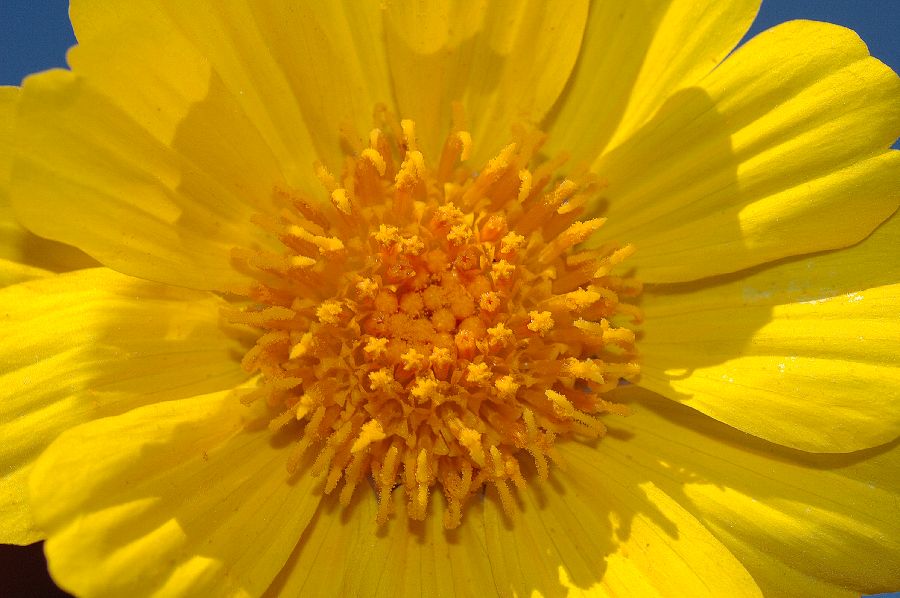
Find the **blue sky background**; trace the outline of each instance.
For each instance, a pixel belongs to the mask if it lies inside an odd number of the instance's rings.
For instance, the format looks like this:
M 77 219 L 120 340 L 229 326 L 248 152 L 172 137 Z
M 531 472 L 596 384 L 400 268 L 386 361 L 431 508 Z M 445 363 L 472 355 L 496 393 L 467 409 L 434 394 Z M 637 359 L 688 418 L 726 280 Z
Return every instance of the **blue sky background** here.
M 52 67 L 65 65 L 65 50 L 75 43 L 67 13 L 68 0 L 0 0 L 0 84 L 17 86 L 25 75 Z M 790 19 L 803 18 L 833 22 L 855 29 L 867 43 L 872 54 L 888 64 L 896 71 L 900 70 L 900 0 L 764 0 L 760 14 L 750 33 L 751 36 L 776 24 Z

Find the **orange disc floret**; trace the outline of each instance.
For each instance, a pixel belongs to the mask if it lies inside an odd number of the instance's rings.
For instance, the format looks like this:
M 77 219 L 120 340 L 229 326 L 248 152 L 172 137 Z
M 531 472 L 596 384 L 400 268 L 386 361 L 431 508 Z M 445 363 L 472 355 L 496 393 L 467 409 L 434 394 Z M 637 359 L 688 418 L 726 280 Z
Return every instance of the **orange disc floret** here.
M 402 121 L 398 132 L 385 123 L 369 135 L 371 144 L 348 158 L 344 174 L 338 179 L 319 166 L 317 173 L 327 188 L 323 202 L 281 188 L 274 193 L 282 208 L 277 219 L 259 218 L 285 245 L 281 254 L 236 249 L 234 259 L 258 281 L 246 294 L 253 305 L 231 317 L 264 331 L 242 363 L 248 371 L 259 372 L 260 386 L 243 400 L 264 399 L 273 411 L 272 429 L 295 427 L 296 442 L 287 467 L 294 474 L 306 463 L 311 475 L 324 475 L 326 494 L 340 487 L 340 502 L 347 506 L 361 481 L 369 479 L 379 495 L 379 523 L 391 516 L 391 492 L 403 488 L 409 518 L 425 518 L 430 494 L 438 490 L 446 496 L 445 527 L 459 526 L 466 500 L 492 484 L 510 516 L 515 505 L 510 484 L 519 489 L 527 482 L 520 460 L 530 459 L 539 478 L 546 478 L 556 442 L 579 437 L 599 437 L 606 431 L 599 416 L 627 410 L 598 396 L 639 372 L 631 325 L 641 314 L 628 300 L 641 290 L 637 281 L 610 274 L 634 249 L 628 245 L 583 249 L 578 246 L 601 227 L 603 219 L 579 220 L 587 196 L 595 191 L 594 180 L 555 178 L 552 167 L 530 164 L 543 139 L 538 132 L 519 130 L 518 137 L 483 167 L 468 168 L 463 164 L 472 146 L 467 132 L 453 130 L 433 169 L 416 144 L 414 122 Z

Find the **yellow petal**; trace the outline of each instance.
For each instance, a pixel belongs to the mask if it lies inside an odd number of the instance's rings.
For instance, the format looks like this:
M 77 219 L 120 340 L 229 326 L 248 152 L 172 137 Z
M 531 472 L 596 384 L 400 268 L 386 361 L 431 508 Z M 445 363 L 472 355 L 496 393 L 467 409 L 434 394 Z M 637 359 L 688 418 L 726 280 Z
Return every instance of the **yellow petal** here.
M 96 262 L 75 248 L 39 238 L 28 231 L 17 222 L 10 205 L 7 191 L 12 163 L 12 141 L 15 125 L 14 121 L 17 103 L 21 92 L 21 88 L 0 86 L 0 287 L 49 275 L 53 270 L 58 272 L 87 267 L 97 266 Z
M 888 150 L 900 130 L 900 77 L 870 55 L 854 32 L 829 24 L 792 21 L 765 32 L 735 52 L 695 87 L 676 94 L 640 131 L 616 149 L 600 157 L 594 167 L 610 184 L 603 192 L 608 205 L 606 235 L 631 241 L 639 248 L 631 262 L 645 282 L 681 282 L 734 271 L 788 256 L 847 246 L 861 240 L 900 205 L 900 153 Z
M 32 266 L 25 265 L 13 260 L 9 260 L 0 258 L 0 287 L 4 287 L 9 285 L 44 277 L 52 275 L 53 272 Z
M 377 2 L 338 3 L 334 2 L 292 3 L 265 1 L 214 3 L 205 5 L 175 1 L 161 3 L 160 10 L 204 57 L 241 110 L 248 116 L 279 160 L 290 182 L 313 181 L 312 163 L 319 158 L 336 170 L 342 166 L 338 128 L 347 124 L 364 135 L 372 126 L 371 116 L 375 102 L 389 102 L 390 93 L 380 25 L 381 11 Z M 74 18 L 76 33 L 81 21 L 89 19 L 92 12 L 105 4 L 96 0 L 80 1 L 80 9 Z M 138 20 L 151 8 L 137 6 L 124 10 Z M 141 62 L 154 59 L 155 54 L 141 54 Z M 125 19 L 117 16 L 115 24 L 120 25 Z
M 671 596 L 674 587 L 681 596 L 755 596 L 760 595 L 753 580 L 734 556 L 670 495 L 631 462 L 625 453 L 608 446 L 606 437 L 594 448 L 573 441 L 557 445 L 565 463 L 565 472 L 556 471 L 550 482 L 521 493 L 521 511 L 512 522 L 506 520 L 497 498 L 491 491 L 484 502 L 487 548 L 498 593 L 531 596 L 535 591 L 544 596 L 560 595 L 566 587 L 573 595 L 610 596 Z
M 848 452 L 882 444 L 900 436 L 900 365 L 896 359 L 900 351 L 900 266 L 897 259 L 900 219 L 896 215 L 856 247 L 787 262 L 720 284 L 693 284 L 648 291 L 644 296 L 645 332 L 639 346 L 643 357 L 640 385 L 761 438 L 799 449 L 818 452 Z
M 193 73 L 209 86 L 206 97 L 184 114 L 171 139 L 160 138 L 166 123 L 147 121 L 158 113 L 147 116 L 126 112 L 84 78 L 67 71 L 52 71 L 26 78 L 18 113 L 10 197 L 18 219 L 35 234 L 78 246 L 104 264 L 131 275 L 199 289 L 221 289 L 243 280 L 231 265 L 231 248 L 265 246 L 272 241 L 249 222 L 252 215 L 268 209 L 274 186 L 284 181 L 251 125 L 234 113 L 222 88 L 201 73 Z M 160 85 L 154 80 L 143 82 L 133 69 L 132 87 Z M 117 46 L 106 49 L 111 57 L 119 50 Z M 160 111 L 160 120 L 172 116 Z
M 381 529 L 374 523 L 378 507 L 374 492 L 368 485 L 358 488 L 349 508 L 344 512 L 333 496 L 324 500 L 286 565 L 267 592 L 266 596 L 365 596 L 391 598 L 410 596 L 446 597 L 495 595 L 496 591 L 484 548 L 483 527 L 480 514 L 467 512 L 460 528 L 450 531 L 443 530 L 440 512 L 444 507 L 443 495 L 432 494 L 427 520 L 420 522 L 408 520 L 405 515 L 402 489 L 392 492 L 395 516 Z
M 220 325 L 218 312 L 224 302 L 212 296 L 137 280 L 101 268 L 68 273 L 0 289 L 0 319 L 3 331 L 0 349 L 0 465 L 4 475 L 0 481 L 0 542 L 26 544 L 41 537 L 29 514 L 26 502 L 26 481 L 35 459 L 60 432 L 82 422 L 119 413 L 147 403 L 170 400 L 232 387 L 246 377 L 238 363 L 243 347 L 234 337 L 234 330 Z
M 6 187 L 8 183 L 11 170 L 12 159 L 11 142 L 15 125 L 14 121 L 17 103 L 20 96 L 20 87 L 0 86 L 0 200 L 6 197 Z M 6 208 L 3 209 L 4 221 L 6 218 Z
M 62 588 L 82 596 L 160 595 L 258 596 L 271 582 L 305 528 L 319 500 L 313 485 L 316 479 L 307 475 L 290 481 L 285 466 L 287 444 L 274 442 L 266 426 L 250 425 L 251 411 L 235 400 L 230 391 L 140 407 L 125 414 L 87 423 L 63 433 L 38 460 L 30 479 L 31 500 L 38 523 L 48 532 L 46 551 L 52 576 Z
M 551 115 L 549 151 L 569 150 L 576 162 L 591 161 L 606 147 L 612 147 L 630 136 L 656 112 L 666 99 L 681 90 L 696 84 L 730 52 L 749 28 L 759 7 L 759 0 L 746 0 L 725 3 L 714 0 L 683 2 L 636 2 L 629 0 L 596 2 L 592 4 L 579 58 L 559 108 Z
M 315 147 L 290 85 L 306 80 L 291 81 L 278 63 L 290 64 L 261 41 L 263 32 L 274 40 L 274 32 L 258 29 L 246 3 L 130 3 L 112 12 L 102 0 L 73 0 L 70 11 L 79 46 L 70 51 L 69 60 L 75 70 L 151 134 L 166 143 L 186 135 L 200 136 L 200 146 L 207 146 L 216 137 L 240 151 L 246 159 L 256 159 L 246 141 L 239 138 L 231 120 L 254 131 L 248 135 L 265 157 L 271 158 L 288 182 L 296 185 L 312 180 L 311 165 L 315 158 Z M 209 110 L 213 94 L 220 109 L 218 122 L 185 124 L 186 113 L 202 119 L 197 109 Z M 294 23 L 283 20 L 279 24 L 294 31 L 301 40 L 309 39 Z M 198 155 L 191 157 L 215 169 L 217 159 Z M 264 2 L 253 2 L 251 8 L 263 10 Z M 222 169 L 236 166 L 225 162 Z
M 512 123 L 524 120 L 537 123 L 556 101 L 570 74 L 578 54 L 588 6 L 586 2 L 562 2 L 554 0 L 537 3 L 436 0 L 424 2 L 388 2 L 385 25 L 388 54 L 400 114 L 416 121 L 418 133 L 427 155 L 435 156 L 449 127 L 452 101 L 463 102 L 474 143 L 472 163 L 477 164 L 493 155 L 507 143 Z
M 619 401 L 630 397 L 635 402 L 633 416 L 609 422 L 614 430 L 602 443 L 627 456 L 632 464 L 672 496 L 679 496 L 679 503 L 705 524 L 748 568 L 767 596 L 806 596 L 859 595 L 896 590 L 900 585 L 900 520 L 896 516 L 900 490 L 900 447 L 896 444 L 847 455 L 814 455 L 783 448 L 748 436 L 692 410 L 652 396 L 634 387 L 617 391 Z
M 15 106 L 20 94 L 20 88 L 11 86 L 0 86 L 0 137 L 4 142 L 0 147 L 0 183 L 5 183 L 8 179 L 10 168 L 10 156 L 9 140 L 14 127 Z
M 194 48 L 157 3 L 130 3 L 115 10 L 109 10 L 108 5 L 92 0 L 72 0 L 70 14 L 79 44 L 68 51 L 67 61 L 83 81 L 79 85 L 89 85 L 96 94 L 101 95 L 145 131 L 145 135 L 169 145 L 177 135 L 192 107 L 201 103 L 208 94 L 215 76 L 207 60 Z M 229 130 L 220 130 L 216 134 L 229 136 Z M 241 119 L 243 114 L 235 114 L 236 118 Z

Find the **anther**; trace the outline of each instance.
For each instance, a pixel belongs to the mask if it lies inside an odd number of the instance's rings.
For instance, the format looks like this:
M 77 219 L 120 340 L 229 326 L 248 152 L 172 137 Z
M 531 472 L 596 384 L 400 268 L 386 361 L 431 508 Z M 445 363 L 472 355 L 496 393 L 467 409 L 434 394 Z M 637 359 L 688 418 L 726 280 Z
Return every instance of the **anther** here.
M 554 325 L 554 321 L 550 312 L 546 311 L 530 311 L 528 314 L 529 318 L 529 322 L 527 325 L 528 330 L 535 332 L 543 336 L 552 329 Z

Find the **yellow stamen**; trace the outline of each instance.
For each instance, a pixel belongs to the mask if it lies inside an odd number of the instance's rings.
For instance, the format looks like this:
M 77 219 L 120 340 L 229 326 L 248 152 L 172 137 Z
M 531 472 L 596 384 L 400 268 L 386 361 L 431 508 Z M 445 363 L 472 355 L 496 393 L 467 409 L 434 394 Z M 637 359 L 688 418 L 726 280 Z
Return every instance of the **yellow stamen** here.
M 382 368 L 368 374 L 369 379 L 373 390 L 390 390 L 394 381 L 393 375 L 388 368 Z
M 473 383 L 478 384 L 487 381 L 490 377 L 490 368 L 484 363 L 479 363 L 475 364 L 471 363 L 467 365 L 467 373 L 466 380 Z
M 501 240 L 500 253 L 505 254 L 513 253 L 519 250 L 525 242 L 525 237 L 522 236 L 514 232 L 510 232 Z
M 452 528 L 462 523 L 465 501 L 492 485 L 508 517 L 515 515 L 515 492 L 548 476 L 556 442 L 603 436 L 606 430 L 600 416 L 628 411 L 598 396 L 639 372 L 633 331 L 617 322 L 641 319 L 640 310 L 627 302 L 640 291 L 640 282 L 611 274 L 635 248 L 609 244 L 582 250 L 577 245 L 598 232 L 603 219 L 579 221 L 594 183 L 586 175 L 567 180 L 553 173 L 565 160 L 533 163 L 543 140 L 540 133 L 520 126 L 515 139 L 484 165 L 463 165 L 473 146 L 458 108 L 453 128 L 438 157 L 425 156 L 418 143 L 415 122 L 381 115 L 366 144 L 346 131 L 348 146 L 355 148 L 338 178 L 321 165 L 314 167 L 325 193 L 314 198 L 280 187 L 273 192 L 280 211 L 253 220 L 284 244 L 283 252 L 237 249 L 231 253 L 244 270 L 257 273 L 256 283 L 246 292 L 252 307 L 225 312 L 232 321 L 262 329 L 258 341 L 244 357 L 244 368 L 259 375 L 260 386 L 240 395 L 246 404 L 262 400 L 271 411 L 270 428 L 297 437 L 286 464 L 290 473 L 323 475 L 326 494 L 340 489 L 340 505 L 351 505 L 354 493 L 372 484 L 378 497 L 377 523 L 384 524 L 399 504 L 413 520 L 427 518 L 432 491 L 442 492 L 447 503 L 443 524 Z M 523 474 L 522 459 L 532 459 L 536 475 Z
M 553 328 L 554 322 L 552 315 L 549 311 L 531 311 L 528 313 L 530 320 L 527 326 L 528 329 L 543 336 Z
M 356 286 L 360 298 L 374 298 L 378 290 L 378 284 L 370 278 L 364 278 L 357 283 Z
M 502 398 L 509 398 L 514 396 L 520 386 L 514 379 L 512 376 L 507 375 L 502 377 L 495 381 L 495 387 Z
M 501 259 L 491 265 L 491 276 L 495 283 L 511 278 L 515 270 L 515 266 L 511 264 L 504 259 Z
M 363 450 L 373 443 L 383 439 L 387 437 L 380 423 L 376 420 L 370 420 L 363 425 L 357 438 L 351 448 L 351 453 L 356 453 Z
M 497 345 L 504 345 L 509 341 L 513 334 L 512 330 L 506 327 L 502 322 L 491 328 L 488 328 L 487 332 L 491 339 L 491 343 Z
M 366 353 L 373 358 L 377 358 L 381 356 L 386 352 L 389 339 L 384 338 L 371 337 L 368 340 L 364 348 L 365 353 Z
M 289 355 L 289 359 L 297 359 L 307 354 L 312 344 L 312 334 L 309 332 L 304 332 L 302 336 L 299 342 L 298 342 L 293 346 Z
M 343 308 L 340 302 L 333 300 L 329 300 L 324 302 L 317 308 L 316 315 L 321 322 L 331 324 L 338 324 L 340 320 L 339 318 L 343 310 Z

